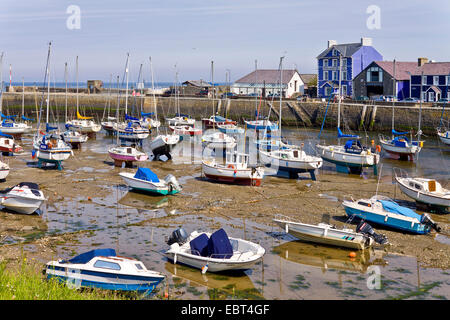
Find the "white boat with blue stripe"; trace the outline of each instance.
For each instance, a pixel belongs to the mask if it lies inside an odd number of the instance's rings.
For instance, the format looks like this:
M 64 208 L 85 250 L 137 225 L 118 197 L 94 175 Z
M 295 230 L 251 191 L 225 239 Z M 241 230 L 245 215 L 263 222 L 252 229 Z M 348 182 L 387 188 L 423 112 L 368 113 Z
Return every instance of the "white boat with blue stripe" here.
M 117 256 L 114 249 L 95 249 L 79 255 L 69 260 L 65 260 L 51 261 L 46 264 L 46 273 L 47 279 L 56 279 L 72 288 L 86 287 L 122 291 L 131 291 L 139 293 L 150 294 L 161 281 L 165 279 L 165 276 L 159 272 L 148 270 L 141 261 L 131 258 Z

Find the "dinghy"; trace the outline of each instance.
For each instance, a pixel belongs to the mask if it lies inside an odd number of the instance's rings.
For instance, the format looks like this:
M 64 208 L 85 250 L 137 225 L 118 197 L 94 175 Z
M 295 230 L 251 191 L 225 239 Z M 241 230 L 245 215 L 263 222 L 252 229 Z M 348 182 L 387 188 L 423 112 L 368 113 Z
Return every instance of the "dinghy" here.
M 4 180 L 8 176 L 10 169 L 9 165 L 1 161 L 0 162 L 0 180 Z
M 177 143 L 180 142 L 180 135 L 176 134 L 172 133 L 174 134 L 160 134 L 155 137 L 150 143 L 150 148 L 154 156 L 154 160 L 159 160 L 160 156 L 165 155 L 168 159 L 172 159 L 171 152 Z
M 255 186 L 260 186 L 264 175 L 264 167 L 248 167 L 249 155 L 235 152 L 230 152 L 226 154 L 226 160 L 225 164 L 220 164 L 216 162 L 215 158 L 204 160 L 202 162 L 202 170 L 206 177 L 215 181 L 232 183 Z
M 208 272 L 217 272 L 235 270 L 243 270 L 248 269 L 256 263 L 261 260 L 265 253 L 265 249 L 259 245 L 242 239 L 234 238 L 229 238 L 224 229 L 220 229 L 211 234 L 207 233 L 194 231 L 189 235 L 181 228 L 174 231 L 167 242 L 170 247 L 165 253 L 166 257 L 175 264 L 180 263 L 202 270 L 202 273 Z
M 425 213 L 421 215 L 411 209 L 399 205 L 391 199 L 378 195 L 369 199 L 349 200 L 344 200 L 342 204 L 344 206 L 346 213 L 349 217 L 355 216 L 355 217 L 387 227 L 417 234 L 427 234 L 433 229 L 440 233 L 440 227 L 433 221 L 429 215 Z
M 21 152 L 23 151 L 23 149 L 20 145 L 16 144 L 13 136 L 0 132 L 0 152 L 9 154 Z
M 47 263 L 45 271 L 47 279 L 55 279 L 62 283 L 66 283 L 69 287 L 74 288 L 83 287 L 104 289 L 109 290 L 128 291 L 148 294 L 152 292 L 160 282 L 164 280 L 165 276 L 159 272 L 148 270 L 142 262 L 132 258 L 117 256 L 115 249 L 95 249 L 79 255 L 69 260 L 65 260 L 51 261 Z
M 375 242 L 386 245 L 387 241 L 384 236 L 374 233 L 372 228 L 366 223 L 362 223 L 356 228 L 356 232 L 351 229 L 345 228 L 341 229 L 337 229 L 336 226 L 324 223 L 320 223 L 316 225 L 302 223 L 286 216 L 280 215 L 276 215 L 273 221 L 288 233 L 299 239 L 304 241 L 317 243 L 348 248 L 362 250 L 372 247 Z
M 119 174 L 129 187 L 133 189 L 149 193 L 159 195 L 170 195 L 178 193 L 183 189 L 176 179 L 172 174 L 167 175 L 162 182 L 157 176 L 157 175 L 148 168 L 139 168 L 135 174 L 131 173 L 123 172 L 119 173 Z
M 211 149 L 221 149 L 219 148 L 228 149 L 234 149 L 236 145 L 236 139 L 233 137 L 229 136 L 226 134 L 221 132 L 215 131 L 216 132 L 211 132 L 207 133 L 202 136 L 202 143 L 204 147 L 207 147 Z
M 217 127 L 220 132 L 227 134 L 243 134 L 245 133 L 245 129 L 239 127 L 234 124 L 221 124 L 217 125 Z
M 405 175 L 401 176 L 397 175 L 397 173 L 395 170 L 395 179 L 400 189 L 404 194 L 420 203 L 424 203 L 429 205 L 441 207 L 445 209 L 446 208 L 450 207 L 450 190 L 443 188 L 441 184 L 437 181 L 433 179 L 421 178 L 410 178 Z
M 258 120 L 250 120 L 252 121 L 246 120 L 244 121 L 247 129 L 251 129 L 259 131 L 266 131 L 273 132 L 278 130 L 279 129 L 278 124 L 271 121 L 267 119 L 260 119 Z
M 14 186 L 4 190 L 0 191 L 0 204 L 6 208 L 12 211 L 23 214 L 32 214 L 38 210 L 42 204 L 46 199 L 43 194 L 38 185 L 34 183 L 28 182 L 22 182 Z

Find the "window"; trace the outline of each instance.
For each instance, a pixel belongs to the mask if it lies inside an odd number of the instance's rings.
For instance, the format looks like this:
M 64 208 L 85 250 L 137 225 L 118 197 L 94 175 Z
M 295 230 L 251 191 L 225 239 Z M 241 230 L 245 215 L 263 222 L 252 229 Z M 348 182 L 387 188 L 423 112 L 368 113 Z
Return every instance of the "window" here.
M 438 86 L 439 84 L 439 76 L 433 76 L 433 85 Z
M 347 65 L 347 59 L 346 58 L 342 58 L 342 65 L 344 69 Z
M 337 54 L 336 55 L 336 51 L 334 48 L 332 51 L 332 56 L 336 56 Z
M 346 96 L 347 94 L 347 86 L 345 85 L 343 85 L 341 89 L 341 94 L 342 96 Z
M 426 100 L 427 95 L 426 92 L 422 92 L 422 99 L 421 99 L 424 103 L 427 99 Z
M 338 80 L 337 75 L 337 71 L 332 71 L 332 80 Z
M 121 268 L 119 264 L 107 261 L 101 260 L 97 260 L 94 265 L 94 267 L 101 268 L 103 268 L 115 270 L 121 270 Z
M 337 59 L 333 59 L 332 62 L 332 66 L 335 67 L 337 66 L 337 62 L 338 60 Z
M 323 62 L 323 67 L 328 67 L 328 59 L 324 59 Z
M 143 269 L 142 265 L 137 263 L 136 265 L 135 263 L 136 268 L 139 270 L 143 270 Z
M 448 85 L 450 85 L 450 76 L 446 76 L 446 80 L 445 84 Z
M 348 72 L 344 71 L 342 73 L 342 80 L 347 80 L 347 73 Z
M 323 76 L 323 80 L 328 80 L 328 71 L 324 71 Z
M 382 78 L 383 73 L 382 69 L 377 67 L 372 67 L 368 69 L 367 74 L 367 82 L 382 82 L 383 80 L 383 76 Z
M 327 87 L 329 86 L 325 87 L 324 92 L 324 96 L 330 96 L 331 92 L 331 87 Z
M 422 76 L 422 85 L 427 85 L 427 76 Z

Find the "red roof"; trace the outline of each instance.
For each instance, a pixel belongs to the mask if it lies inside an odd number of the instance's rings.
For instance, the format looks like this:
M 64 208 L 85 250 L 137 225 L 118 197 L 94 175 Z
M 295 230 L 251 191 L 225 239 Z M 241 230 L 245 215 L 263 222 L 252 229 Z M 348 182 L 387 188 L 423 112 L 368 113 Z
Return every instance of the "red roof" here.
M 234 82 L 237 83 L 254 83 L 263 84 L 264 82 L 268 84 L 274 84 L 279 83 L 280 77 L 280 70 L 266 69 L 258 69 L 243 77 Z M 289 82 L 297 71 L 288 69 L 282 71 L 282 75 L 283 85 Z
M 450 62 L 428 62 L 430 63 L 426 63 L 422 66 L 423 67 L 417 68 L 413 74 L 416 75 L 420 75 L 423 70 L 424 75 L 450 75 Z
M 416 62 L 405 62 L 395 61 L 395 79 L 398 80 L 409 80 L 410 76 L 409 71 L 412 75 L 418 67 L 418 63 Z M 394 65 L 393 61 L 375 61 L 376 64 L 381 67 L 384 71 L 388 73 L 392 76 L 394 76 Z

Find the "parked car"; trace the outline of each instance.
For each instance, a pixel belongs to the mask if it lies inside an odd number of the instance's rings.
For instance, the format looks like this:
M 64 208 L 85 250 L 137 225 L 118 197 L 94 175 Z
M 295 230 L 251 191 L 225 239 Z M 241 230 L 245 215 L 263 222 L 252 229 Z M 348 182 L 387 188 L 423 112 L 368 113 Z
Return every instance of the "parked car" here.
M 390 101 L 388 102 L 397 101 L 397 98 L 395 96 L 390 95 L 383 97 L 386 99 L 383 101 Z
M 450 98 L 442 98 L 438 100 L 438 103 L 450 103 Z
M 356 100 L 359 101 L 368 101 L 369 99 L 369 97 L 365 96 L 360 96 L 356 97 Z
M 251 93 L 246 96 L 254 97 L 258 97 L 261 95 L 257 93 Z
M 208 90 L 202 90 L 197 93 L 196 94 L 196 95 L 201 96 L 207 96 L 208 94 Z
M 419 99 L 418 99 L 414 97 L 409 97 L 402 100 L 404 102 L 420 102 Z
M 220 97 L 223 98 L 234 98 L 238 96 L 235 93 L 231 92 L 227 92 L 223 93 Z
M 374 101 L 386 101 L 386 97 L 382 95 L 377 95 L 379 96 L 373 96 L 370 98 Z
M 308 95 L 304 94 L 303 95 L 299 95 L 296 99 L 298 101 L 306 101 L 308 97 Z
M 280 97 L 280 94 L 278 93 L 271 93 L 266 96 L 270 98 L 275 97 L 273 98 L 277 97 Z

